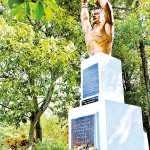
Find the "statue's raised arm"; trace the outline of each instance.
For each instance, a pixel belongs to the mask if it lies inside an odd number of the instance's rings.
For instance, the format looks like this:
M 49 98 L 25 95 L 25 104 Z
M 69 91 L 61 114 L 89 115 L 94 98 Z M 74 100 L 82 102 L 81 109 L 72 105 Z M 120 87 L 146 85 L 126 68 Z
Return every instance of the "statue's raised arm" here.
M 95 2 L 100 9 L 101 7 L 104 11 L 104 15 L 106 23 L 110 23 L 108 24 L 113 25 L 114 19 L 113 18 L 112 7 L 109 1 L 107 0 L 95 0 Z
M 81 22 L 83 31 L 85 34 L 90 30 L 92 29 L 89 19 L 88 5 L 89 1 L 90 0 L 82 0 L 81 16 Z
M 93 10 L 91 14 L 91 21 L 90 21 L 89 17 L 88 8 L 88 0 L 82 0 L 81 18 L 82 28 L 85 35 L 85 39 L 89 56 L 91 56 L 99 52 L 102 52 L 106 54 L 111 55 L 113 39 L 114 25 L 114 21 L 113 16 L 112 7 L 109 1 L 107 0 L 95 0 L 95 2 L 99 9 Z M 91 22 L 91 24 L 89 23 Z

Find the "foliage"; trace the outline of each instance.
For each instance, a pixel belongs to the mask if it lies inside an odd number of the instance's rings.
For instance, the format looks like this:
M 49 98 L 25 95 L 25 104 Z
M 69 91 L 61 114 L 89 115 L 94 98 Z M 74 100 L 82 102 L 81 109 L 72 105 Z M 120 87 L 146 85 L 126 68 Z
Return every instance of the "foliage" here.
M 68 150 L 68 148 L 64 146 L 62 142 L 56 141 L 57 142 L 48 143 L 50 142 L 39 143 L 37 144 L 35 150 Z
M 50 115 L 51 114 L 47 115 L 49 114 L 45 115 L 45 113 L 42 117 L 41 122 L 42 127 L 43 125 L 43 136 L 45 140 L 43 141 L 51 142 L 53 143 L 58 142 L 67 147 L 68 145 L 68 128 L 67 128 L 63 126 L 63 122 L 61 121 L 60 123 L 58 116 Z
M 2 60 L 0 72 L 0 76 L 2 80 L 1 88 L 3 93 L 1 96 L 1 121 L 5 121 L 9 123 L 14 124 L 19 128 L 20 122 L 26 123 L 29 118 L 31 122 L 29 141 L 32 143 L 33 129 L 32 127 L 39 121 L 40 117 L 47 107 L 50 102 L 56 103 L 59 107 L 60 108 L 71 100 L 73 94 L 78 88 L 76 85 L 79 78 L 79 71 L 77 72 L 73 69 L 79 70 L 79 56 L 73 43 L 81 32 L 78 30 L 79 26 L 75 21 L 73 17 L 67 15 L 66 11 L 57 6 L 56 2 L 53 0 L 33 1 L 15 0 L 16 1 L 9 0 L 8 3 L 11 10 L 6 6 L 6 1 L 2 2 L 3 7 L 7 8 L 8 11 L 2 9 L 2 14 L 7 20 L 8 16 L 10 20 L 6 23 L 2 18 L 1 31 L 6 30 L 6 35 L 1 32 L 2 38 L 1 52 Z M 63 103 L 58 105 L 59 101 L 58 94 L 66 95 L 60 98 L 63 99 Z M 37 99 L 40 95 L 44 96 L 44 100 L 39 103 Z M 75 42 L 75 44 L 79 49 L 81 51 L 79 42 Z M 66 109 L 64 114 L 66 115 L 67 111 L 66 107 L 62 107 Z M 74 90 L 69 90 L 71 86 Z M 65 90 L 61 91 L 61 87 Z M 7 13 L 11 15 L 6 15 Z M 68 101 L 64 100 L 68 99 Z
M 18 23 L 14 26 L 9 26 L 1 19 L 1 50 L 1 66 L 1 76 L 5 78 L 5 83 L 4 81 L 1 85 L 2 94 L 1 97 L 6 96 L 5 105 L 3 106 L 9 106 L 17 109 L 24 107 L 26 112 L 30 111 L 33 107 L 32 101 L 29 100 L 34 96 L 45 95 L 49 86 L 52 81 L 50 80 L 56 80 L 60 76 L 64 74 L 68 76 L 67 71 L 71 72 L 71 64 L 76 62 L 70 60 L 75 57 L 76 53 L 74 52 L 75 48 L 72 42 L 67 42 L 63 38 L 58 39 L 50 38 L 46 38 L 39 42 L 40 43 L 36 46 L 33 45 L 34 39 L 34 32 L 31 26 L 27 26 L 22 23 Z M 15 103 L 10 104 L 11 100 Z M 50 78 L 53 74 L 53 79 Z M 25 106 L 27 102 L 29 105 Z M 17 95 L 14 97 L 15 92 Z M 15 114 L 12 115 L 15 117 Z M 5 33 L 3 32 L 5 29 Z M 7 93 L 11 92 L 10 94 Z M 72 82 L 72 80 L 69 81 Z M 26 35 L 31 35 L 29 36 Z M 56 73 L 57 70 L 57 75 Z
M 143 117 L 143 121 L 145 130 L 148 131 L 149 126 L 148 123 L 147 119 L 149 115 L 148 100 L 146 96 L 146 91 L 142 66 L 142 62 L 140 54 L 140 51 L 139 47 L 140 41 L 144 41 L 144 43 L 146 47 L 146 57 L 149 64 L 150 58 L 149 60 L 150 52 L 149 50 L 150 44 L 148 44 L 149 39 L 148 27 L 150 23 L 150 19 L 147 13 L 147 10 L 145 10 L 141 9 L 142 5 L 146 4 L 146 0 L 144 4 L 144 1 L 139 8 L 131 11 L 131 14 L 128 14 L 124 20 L 116 20 L 115 23 L 115 36 L 113 48 L 113 55 L 118 58 L 121 59 L 122 63 L 123 75 L 124 81 L 125 101 L 130 104 L 136 105 L 142 107 Z
M 29 125 L 24 126 L 23 123 L 19 129 L 17 129 L 13 126 L 7 125 L 3 123 L 3 124 L 0 125 L 1 132 L 0 133 L 1 136 L 0 141 L 0 145 L 1 149 L 6 150 L 4 149 L 8 150 L 8 149 L 13 147 L 16 148 L 16 147 L 21 149 L 25 148 L 25 144 L 27 144 L 27 136 L 29 128 Z
M 1 131 L 0 129 L 0 149 L 3 149 L 4 145 L 3 147 L 3 133 L 1 133 L 2 129 L 0 126 Z
M 39 21 L 43 18 L 46 17 L 47 20 L 51 20 L 53 16 L 53 13 L 59 10 L 58 9 L 56 2 L 54 1 L 56 0 L 50 0 L 52 1 L 47 0 L 39 1 L 29 0 L 27 1 L 23 0 L 8 0 L 8 4 L 11 9 L 14 9 L 11 12 L 11 16 L 16 16 L 17 18 L 19 17 L 23 17 L 23 14 L 26 15 L 30 16 L 34 18 L 35 17 L 37 21 Z
M 63 123 L 61 122 L 59 122 L 59 120 L 57 116 L 43 114 L 41 118 L 41 125 L 44 127 L 42 128 L 43 134 L 43 142 L 38 142 L 35 149 L 38 150 L 50 150 L 55 149 L 59 150 L 60 149 L 67 150 L 68 144 L 68 133 L 67 128 L 61 127 Z M 13 148 L 21 149 L 26 148 L 28 131 L 29 129 L 29 123 L 25 126 L 22 124 L 20 128 L 16 129 L 12 126 L 1 125 L 0 128 L 2 129 L 0 135 L 0 145 L 1 149 L 8 149 L 8 147 L 10 148 L 14 147 Z
M 77 63 L 78 54 L 74 45 L 71 41 L 68 41 L 63 38 L 46 37 L 42 32 L 39 32 L 37 37 L 37 34 L 33 31 L 32 27 L 26 24 L 19 22 L 11 25 L 6 23 L 2 18 L 0 21 L 1 49 L 1 53 L 0 57 L 1 61 L 0 67 L 0 75 L 2 80 L 1 87 L 1 97 L 0 101 L 1 109 L 1 118 L 0 116 L 1 121 L 6 121 L 15 125 L 19 126 L 20 122 L 26 123 L 31 116 L 36 115 L 40 117 L 47 107 L 50 101 L 55 102 L 60 99 L 55 99 L 58 94 L 58 89 L 60 84 L 59 80 L 61 76 L 62 80 L 68 86 L 76 87 L 77 83 L 75 79 L 78 78 L 78 75 L 73 68 Z M 44 99 L 42 102 L 38 102 L 36 98 L 40 95 L 44 95 Z M 37 38 L 39 37 L 38 43 L 34 44 L 34 43 Z M 36 123 L 36 120 L 33 121 Z M 38 117 L 35 119 L 39 119 Z
M 27 142 L 28 144 L 27 137 L 23 134 L 21 135 L 20 136 L 20 137 L 9 139 L 4 139 L 4 144 L 7 145 L 8 148 L 11 149 L 16 149 L 20 150 L 18 149 L 25 150 L 27 147 Z

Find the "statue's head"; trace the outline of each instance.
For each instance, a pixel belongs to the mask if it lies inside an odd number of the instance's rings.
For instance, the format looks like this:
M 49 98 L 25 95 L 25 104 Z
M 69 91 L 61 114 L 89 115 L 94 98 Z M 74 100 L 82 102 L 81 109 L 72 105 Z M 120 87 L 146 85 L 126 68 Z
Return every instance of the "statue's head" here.
M 93 27 L 95 24 L 103 24 L 105 21 L 104 15 L 104 11 L 101 9 L 95 9 L 97 10 L 93 10 L 91 13 L 91 23 Z

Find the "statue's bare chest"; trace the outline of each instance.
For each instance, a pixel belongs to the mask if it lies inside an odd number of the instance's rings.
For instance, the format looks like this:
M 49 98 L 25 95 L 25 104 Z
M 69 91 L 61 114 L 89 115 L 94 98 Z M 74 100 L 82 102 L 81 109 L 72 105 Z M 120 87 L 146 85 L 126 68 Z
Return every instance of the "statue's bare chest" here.
M 104 30 L 99 31 L 101 30 L 99 29 L 95 30 L 91 30 L 87 35 L 86 40 L 88 43 L 95 42 L 100 44 L 101 46 L 104 42 L 105 44 L 108 40 L 107 35 Z

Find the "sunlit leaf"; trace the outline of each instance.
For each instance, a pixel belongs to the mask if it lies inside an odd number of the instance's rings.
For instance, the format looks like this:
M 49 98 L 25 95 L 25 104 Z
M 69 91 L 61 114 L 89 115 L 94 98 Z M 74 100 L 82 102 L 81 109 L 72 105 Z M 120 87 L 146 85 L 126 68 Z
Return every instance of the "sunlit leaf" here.
M 18 15 L 18 16 L 22 14 L 24 10 L 22 5 L 20 5 L 20 6 L 16 8 L 11 11 L 11 15 L 9 16 L 13 17 L 17 15 Z
M 31 9 L 33 9 L 34 10 L 36 6 L 36 3 L 30 2 L 29 4 Z
M 48 20 L 52 20 L 53 16 L 52 10 L 51 10 L 48 6 L 45 10 L 46 19 Z

